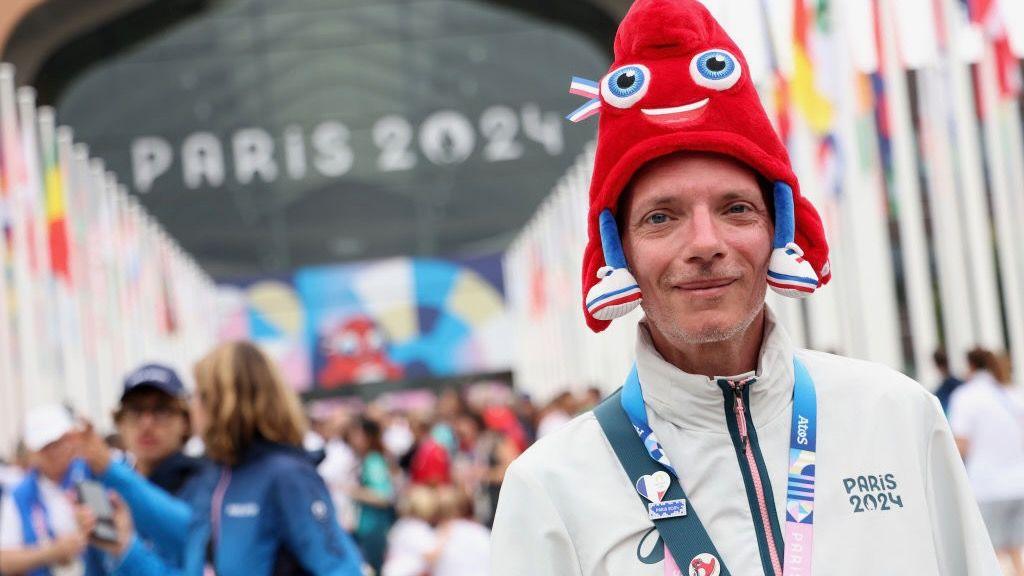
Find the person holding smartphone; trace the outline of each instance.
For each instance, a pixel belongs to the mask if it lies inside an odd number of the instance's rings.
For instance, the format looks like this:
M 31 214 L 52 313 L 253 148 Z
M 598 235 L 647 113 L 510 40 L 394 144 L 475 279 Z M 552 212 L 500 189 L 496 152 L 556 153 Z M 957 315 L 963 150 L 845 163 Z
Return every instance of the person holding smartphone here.
M 26 574 L 30 576 L 48 576 L 57 574 L 62 570 L 81 570 L 88 537 L 75 523 L 71 494 L 76 484 L 87 476 L 84 462 L 76 457 L 78 446 L 75 423 L 69 409 L 57 403 L 37 406 L 26 414 L 23 436 L 25 446 L 29 453 L 30 470 L 22 480 L 5 492 L 0 512 L 0 572 L 7 574 Z M 96 561 L 86 564 L 87 573 L 95 573 Z
M 250 343 L 230 343 L 219 346 L 196 365 L 197 394 L 192 409 L 193 422 L 203 438 L 211 464 L 184 485 L 181 495 L 189 510 L 182 514 L 181 501 L 170 497 L 164 500 L 147 499 L 147 514 L 159 519 L 165 529 L 153 548 L 139 544 L 142 523 L 133 501 L 113 498 L 114 522 L 118 535 L 116 543 L 97 543 L 119 559 L 115 574 L 200 576 L 206 574 L 255 576 L 289 574 L 308 574 L 338 576 L 362 576 L 362 557 L 349 536 L 338 525 L 329 492 L 301 446 L 305 425 L 296 394 L 287 388 L 269 359 Z M 155 548 L 180 546 L 182 561 L 177 565 L 155 552 Z
M 117 530 L 118 538 L 96 538 L 97 510 L 92 506 L 79 507 L 79 522 L 92 533 L 95 546 L 109 555 L 108 572 L 116 572 L 128 555 L 142 547 L 155 553 L 171 567 L 182 566 L 186 532 L 191 519 L 191 512 L 186 501 L 175 497 L 188 498 L 188 481 L 200 472 L 204 464 L 202 460 L 184 455 L 182 449 L 191 432 L 187 391 L 177 373 L 169 367 L 158 364 L 147 364 L 136 369 L 125 378 L 122 396 L 113 417 L 132 465 L 112 457 L 111 451 L 101 437 L 88 428 L 81 438 L 82 454 L 95 477 L 120 497 L 114 500 L 113 528 Z M 118 511 L 130 515 L 130 523 L 119 517 Z

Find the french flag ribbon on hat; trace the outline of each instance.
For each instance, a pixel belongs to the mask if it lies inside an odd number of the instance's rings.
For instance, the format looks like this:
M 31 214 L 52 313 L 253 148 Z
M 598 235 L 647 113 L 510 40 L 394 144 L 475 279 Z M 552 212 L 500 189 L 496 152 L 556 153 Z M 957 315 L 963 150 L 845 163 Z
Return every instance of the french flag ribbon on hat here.
M 595 333 L 605 329 L 610 321 L 634 310 L 642 301 L 642 293 L 624 258 L 616 219 L 619 197 L 635 173 L 647 163 L 659 157 L 682 151 L 725 154 L 747 165 L 772 184 L 775 228 L 766 281 L 773 290 L 788 297 L 805 298 L 831 279 L 828 248 L 820 216 L 802 194 L 786 150 L 772 126 L 758 96 L 742 52 L 703 5 L 696 0 L 636 0 L 620 25 L 614 44 L 615 62 L 598 82 L 574 76 L 569 91 L 588 100 L 567 118 L 576 123 L 598 115 L 598 143 L 589 196 L 588 239 L 583 266 L 583 288 L 585 319 Z

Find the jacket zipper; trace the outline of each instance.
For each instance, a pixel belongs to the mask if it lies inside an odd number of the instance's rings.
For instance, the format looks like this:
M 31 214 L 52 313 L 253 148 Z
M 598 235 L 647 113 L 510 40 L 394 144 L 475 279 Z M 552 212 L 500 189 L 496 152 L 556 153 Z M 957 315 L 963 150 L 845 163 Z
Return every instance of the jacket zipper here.
M 727 401 L 726 406 L 727 417 L 735 424 L 734 442 L 738 453 L 738 459 L 748 491 L 748 502 L 753 513 L 755 526 L 761 550 L 762 563 L 766 576 L 783 576 L 782 559 L 778 548 L 776 534 L 778 533 L 773 516 L 774 506 L 770 483 L 763 473 L 763 460 L 756 445 L 756 430 L 752 441 L 750 430 L 753 426 L 751 417 L 747 409 L 748 387 L 756 381 L 754 377 L 739 381 L 720 380 L 720 386 L 732 394 L 732 404 L 731 415 Z

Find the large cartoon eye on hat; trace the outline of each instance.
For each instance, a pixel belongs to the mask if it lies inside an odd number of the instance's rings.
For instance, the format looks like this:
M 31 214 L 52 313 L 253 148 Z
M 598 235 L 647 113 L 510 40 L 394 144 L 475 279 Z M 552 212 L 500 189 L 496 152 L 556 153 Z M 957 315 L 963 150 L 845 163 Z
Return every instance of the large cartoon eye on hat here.
M 742 68 L 738 59 L 727 51 L 719 49 L 705 51 L 693 57 L 690 64 L 690 73 L 693 80 L 697 85 L 718 91 L 724 91 L 734 86 L 742 76 Z
M 633 64 L 618 68 L 605 76 L 601 83 L 601 95 L 605 102 L 614 107 L 624 109 L 632 107 L 646 94 L 651 81 L 651 73 L 647 67 L 639 64 Z

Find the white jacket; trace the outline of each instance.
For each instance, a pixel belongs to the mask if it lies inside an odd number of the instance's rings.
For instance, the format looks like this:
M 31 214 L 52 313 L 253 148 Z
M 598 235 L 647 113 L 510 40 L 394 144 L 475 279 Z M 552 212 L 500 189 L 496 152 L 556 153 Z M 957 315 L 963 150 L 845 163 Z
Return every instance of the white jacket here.
M 943 413 L 933 396 L 908 377 L 880 365 L 807 350 L 796 350 L 769 310 L 755 384 L 751 385 L 748 405 L 771 486 L 779 528 L 785 526 L 785 503 L 793 387 L 793 353 L 805 364 L 816 386 L 818 419 L 813 575 L 987 576 L 1001 573 Z M 496 576 L 665 576 L 660 543 L 631 479 L 625 474 L 593 413 L 585 413 L 529 449 L 509 467 L 502 488 L 492 537 L 492 573 Z M 679 475 L 688 496 L 732 576 L 765 575 L 754 521 L 734 442 L 727 428 L 726 395 L 711 378 L 686 374 L 663 360 L 653 346 L 644 324 L 638 329 L 637 366 L 650 424 Z M 689 558 L 676 560 L 685 573 Z

